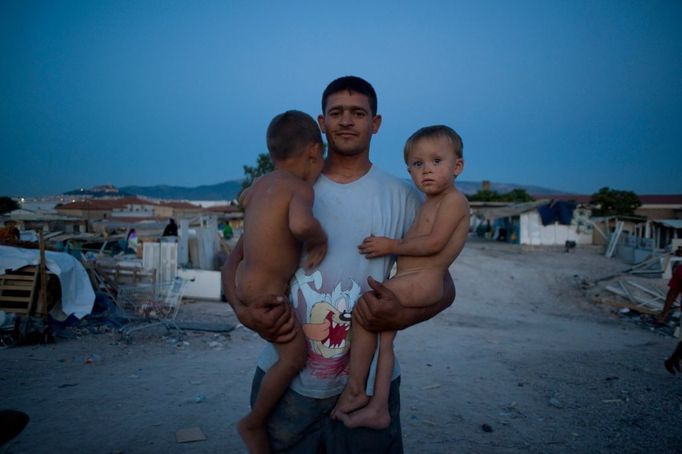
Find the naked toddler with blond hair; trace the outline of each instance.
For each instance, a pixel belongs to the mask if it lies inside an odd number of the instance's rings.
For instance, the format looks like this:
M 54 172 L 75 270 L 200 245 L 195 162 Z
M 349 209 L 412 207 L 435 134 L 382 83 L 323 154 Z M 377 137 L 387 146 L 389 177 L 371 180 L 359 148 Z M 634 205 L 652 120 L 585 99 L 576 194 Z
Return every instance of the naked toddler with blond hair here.
M 454 187 L 454 180 L 463 170 L 462 140 L 456 132 L 447 126 L 438 125 L 420 129 L 409 138 L 405 146 L 404 156 L 411 178 L 426 198 L 409 230 L 403 239 L 369 236 L 357 248 L 369 259 L 389 255 L 397 255 L 397 274 L 383 284 L 399 297 L 401 305 L 405 307 L 424 307 L 435 303 L 442 298 L 444 275 L 463 248 L 469 231 L 469 207 L 466 197 Z M 376 334 L 368 331 L 353 318 L 352 332 L 353 336 L 348 383 L 338 400 L 333 415 L 349 427 L 366 427 L 381 429 L 389 426 L 388 400 L 394 359 L 393 344 L 396 332 L 380 332 L 379 337 L 379 353 L 373 397 L 366 395 L 366 380 L 377 342 Z

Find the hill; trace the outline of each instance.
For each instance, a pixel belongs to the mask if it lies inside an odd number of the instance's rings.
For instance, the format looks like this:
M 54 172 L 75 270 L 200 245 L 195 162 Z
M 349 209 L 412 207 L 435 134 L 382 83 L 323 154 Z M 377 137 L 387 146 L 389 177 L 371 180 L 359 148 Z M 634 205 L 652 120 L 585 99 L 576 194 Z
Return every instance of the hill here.
M 64 194 L 79 195 L 87 194 L 96 197 L 116 195 L 136 195 L 155 199 L 170 200 L 231 200 L 236 199 L 241 189 L 241 180 L 230 180 L 212 185 L 205 185 L 194 187 L 189 187 L 165 185 L 147 186 L 126 186 L 118 188 L 108 185 L 105 192 L 98 187 L 87 190 L 82 189 L 71 191 Z M 491 190 L 503 194 L 519 188 L 525 190 L 530 194 L 561 194 L 561 191 L 537 186 L 506 183 L 491 183 Z M 482 182 L 458 181 L 457 186 L 459 190 L 469 195 L 474 194 L 480 190 Z

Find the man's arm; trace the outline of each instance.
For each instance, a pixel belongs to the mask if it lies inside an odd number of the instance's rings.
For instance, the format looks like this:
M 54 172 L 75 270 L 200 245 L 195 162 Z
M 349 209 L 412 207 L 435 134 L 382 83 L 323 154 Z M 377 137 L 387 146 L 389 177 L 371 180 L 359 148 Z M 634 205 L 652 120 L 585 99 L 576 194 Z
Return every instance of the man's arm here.
M 247 306 L 237 298 L 235 281 L 237 266 L 243 259 L 243 238 L 240 238 L 235 248 L 230 255 L 221 272 L 221 278 L 224 295 L 241 323 L 248 328 L 258 333 L 261 337 L 270 342 L 284 343 L 292 340 L 296 333 L 297 326 L 288 299 L 282 295 L 267 295 Z
M 454 302 L 456 294 L 454 283 L 449 273 L 445 273 L 443 281 L 443 296 L 440 301 L 425 307 L 403 307 L 394 293 L 371 277 L 368 278 L 368 283 L 373 290 L 362 295 L 353 310 L 354 320 L 358 321 L 364 328 L 372 332 L 391 331 L 397 331 L 430 319 L 448 307 Z

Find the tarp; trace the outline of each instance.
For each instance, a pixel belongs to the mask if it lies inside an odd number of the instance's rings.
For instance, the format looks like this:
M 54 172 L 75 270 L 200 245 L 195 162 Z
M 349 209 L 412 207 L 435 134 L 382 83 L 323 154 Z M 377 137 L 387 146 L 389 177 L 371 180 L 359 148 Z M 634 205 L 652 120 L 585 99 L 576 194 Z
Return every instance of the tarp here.
M 79 319 L 91 313 L 95 298 L 95 293 L 87 273 L 81 263 L 70 254 L 51 251 L 46 251 L 46 267 L 48 271 L 56 275 L 60 281 L 62 292 L 62 310 L 67 316 L 72 314 Z M 40 254 L 38 250 L 4 246 L 0 246 L 0 275 L 5 274 L 5 270 L 15 270 L 27 266 L 40 264 Z
M 543 226 L 551 225 L 557 222 L 562 225 L 570 225 L 573 216 L 573 212 L 576 207 L 576 204 L 572 202 L 560 201 L 553 201 L 551 203 L 538 207 L 538 212 L 540 216 Z

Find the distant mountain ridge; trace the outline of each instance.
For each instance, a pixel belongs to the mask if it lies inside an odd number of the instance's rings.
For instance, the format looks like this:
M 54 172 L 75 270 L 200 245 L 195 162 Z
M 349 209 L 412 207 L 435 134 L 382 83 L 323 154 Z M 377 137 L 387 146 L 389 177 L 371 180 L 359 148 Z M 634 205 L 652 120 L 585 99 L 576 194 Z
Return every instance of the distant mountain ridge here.
M 185 200 L 203 200 L 207 201 L 222 200 L 231 200 L 236 199 L 241 189 L 241 184 L 243 180 L 231 180 L 212 185 L 203 185 L 195 187 L 188 187 L 164 185 L 152 186 L 131 186 L 121 187 L 120 190 L 129 193 L 141 196 L 158 199 Z
M 118 188 L 107 186 L 107 191 L 99 191 L 100 187 L 93 188 L 89 190 L 76 190 L 65 193 L 70 195 L 85 194 L 96 197 L 113 196 L 134 195 L 163 200 L 199 200 L 208 201 L 231 200 L 236 199 L 241 189 L 242 179 L 238 180 L 230 180 L 212 185 L 203 185 L 195 187 L 189 187 L 165 185 L 147 186 L 126 186 Z M 491 190 L 503 194 L 516 189 L 523 189 L 530 194 L 553 195 L 564 194 L 564 192 L 553 189 L 530 185 L 521 185 L 509 183 L 490 183 Z M 476 194 L 481 188 L 481 182 L 460 181 L 456 183 L 458 189 L 468 195 Z

